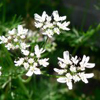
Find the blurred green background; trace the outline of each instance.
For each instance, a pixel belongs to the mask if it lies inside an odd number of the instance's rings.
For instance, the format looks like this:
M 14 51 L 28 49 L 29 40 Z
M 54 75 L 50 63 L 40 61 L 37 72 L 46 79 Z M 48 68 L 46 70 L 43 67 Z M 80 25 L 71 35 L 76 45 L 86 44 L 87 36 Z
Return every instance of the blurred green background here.
M 0 35 L 3 35 L 7 33 L 7 31 L 15 27 L 20 24 L 25 24 L 28 29 L 34 30 L 34 13 L 37 13 L 41 15 L 43 11 L 45 11 L 50 15 L 54 10 L 58 10 L 60 15 L 66 15 L 67 17 L 67 21 L 71 21 L 70 27 L 70 31 L 60 35 L 56 37 L 56 41 L 57 45 L 56 50 L 49 54 L 50 60 L 50 67 L 48 68 L 48 72 L 53 75 L 53 68 L 58 66 L 57 65 L 57 58 L 58 56 L 62 57 L 62 55 L 63 51 L 68 50 L 69 50 L 71 54 L 76 55 L 76 54 L 81 57 L 82 57 L 83 53 L 91 57 L 91 62 L 96 63 L 96 67 L 88 71 L 93 72 L 95 74 L 94 78 L 89 80 L 89 84 L 85 84 L 81 82 L 78 83 L 74 85 L 74 89 L 69 91 L 66 86 L 66 85 L 62 84 L 58 84 L 53 78 L 45 77 L 47 76 L 36 77 L 36 82 L 33 82 L 25 84 L 28 88 L 28 90 L 32 89 L 34 90 L 29 93 L 31 97 L 29 97 L 24 94 L 24 90 L 20 89 L 21 84 L 17 84 L 16 80 L 12 80 L 12 84 L 15 84 L 15 86 L 12 86 L 11 91 L 7 92 L 6 91 L 8 90 L 2 90 L 0 87 L 0 100 L 61 100 L 100 100 L 100 1 L 98 0 L 47 0 L 0 0 Z M 0 57 L 0 61 L 4 63 L 4 59 Z M 2 46 L 0 46 L 0 52 L 1 52 L 3 51 Z M 3 98 L 6 93 L 7 98 Z M 4 81 L 3 79 L 2 82 Z

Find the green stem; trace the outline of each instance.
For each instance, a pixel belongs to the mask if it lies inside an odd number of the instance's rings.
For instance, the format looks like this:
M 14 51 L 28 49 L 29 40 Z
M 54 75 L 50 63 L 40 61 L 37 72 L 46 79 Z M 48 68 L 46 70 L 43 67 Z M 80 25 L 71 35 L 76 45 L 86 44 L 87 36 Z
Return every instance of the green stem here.
M 42 75 L 49 77 L 51 77 L 58 78 L 62 76 L 57 75 L 52 75 L 43 73 Z
M 28 79 L 23 79 L 20 77 L 19 76 L 20 80 L 24 83 L 26 83 L 30 82 L 31 78 L 31 77 L 26 78 Z
M 18 77 L 18 81 L 21 87 L 24 91 L 27 97 L 30 98 L 29 93 L 29 92 L 24 84 L 21 79 L 19 75 Z

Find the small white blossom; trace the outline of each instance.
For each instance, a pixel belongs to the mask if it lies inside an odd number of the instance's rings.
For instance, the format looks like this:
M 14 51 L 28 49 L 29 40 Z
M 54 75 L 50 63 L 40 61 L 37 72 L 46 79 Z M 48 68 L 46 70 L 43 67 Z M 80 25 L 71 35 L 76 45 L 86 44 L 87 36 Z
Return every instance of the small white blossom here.
M 33 58 L 34 54 L 35 53 L 30 53 L 30 57 L 31 55 Z
M 70 67 L 70 71 L 72 72 L 76 72 L 76 67 L 72 65 Z
M 42 53 L 44 53 L 46 51 L 42 49 L 44 48 L 39 49 L 39 46 L 37 44 L 35 47 L 35 53 L 38 59 L 39 58 L 40 58 Z
M 10 43 L 8 43 L 5 47 L 9 50 L 12 48 L 13 50 L 14 48 L 14 46 Z
M 74 57 L 71 58 L 71 59 L 74 64 L 75 64 L 76 66 L 79 61 L 78 57 L 76 56 Z
M 43 67 L 47 67 L 49 64 L 48 62 L 49 58 L 44 58 L 46 59 L 42 59 L 38 60 L 40 65 L 45 66 Z
M 29 61 L 28 62 L 31 64 L 35 61 L 31 58 L 27 60 Z
M 26 56 L 28 56 L 30 52 L 27 50 L 21 50 L 22 53 Z
M 55 21 L 62 21 L 66 20 L 66 16 L 64 16 L 60 17 L 58 13 L 58 11 L 53 11 L 53 14 L 52 14 L 54 18 Z
M 29 64 L 25 62 L 23 64 L 25 69 L 27 70 L 29 68 Z
M 34 14 L 35 20 L 39 22 L 44 22 L 45 20 L 47 15 L 45 11 L 44 11 L 42 15 L 42 16 L 37 15 L 39 14 Z
M 82 73 L 79 73 L 79 76 L 84 83 L 88 83 L 88 82 L 87 78 L 91 78 L 95 75 L 93 73 L 85 74 L 84 72 L 80 72 Z
M 68 31 L 69 30 L 71 30 L 67 27 L 70 23 L 71 22 L 66 22 L 66 21 L 62 23 L 58 22 L 57 24 L 60 29 Z
M 16 29 L 15 28 L 13 29 L 8 32 L 10 36 L 11 35 L 12 36 L 16 34 Z
M 21 44 L 20 42 L 20 47 L 21 49 L 25 49 L 31 46 L 23 42 Z
M 80 66 L 83 68 L 92 68 L 96 65 L 93 63 L 88 63 L 88 62 L 90 58 L 85 56 L 86 55 L 84 55 L 81 62 L 80 61 Z
M 81 80 L 79 76 L 76 74 L 77 75 L 73 75 L 73 78 L 74 82 L 79 82 Z
M 66 84 L 70 90 L 71 88 L 72 90 L 72 77 L 70 73 L 68 73 L 67 72 L 66 77 L 61 77 L 56 80 L 61 83 L 66 83 Z
M 36 64 L 35 62 L 33 66 L 30 66 L 30 68 L 26 74 L 26 76 L 32 76 L 34 72 L 34 74 L 39 74 L 40 76 L 41 72 L 40 69 L 35 66 L 37 66 L 37 62 Z
M 54 28 L 54 32 L 58 34 L 59 36 L 60 32 L 60 29 L 58 28 Z
M 18 61 L 14 61 L 16 67 L 17 66 L 21 66 L 23 64 L 24 60 L 24 58 L 20 58 Z
M 0 44 L 5 43 L 9 42 L 8 41 L 8 39 L 6 37 L 2 36 L 0 36 Z
M 69 64 L 73 64 L 72 63 L 69 57 L 69 52 L 67 51 L 66 50 L 63 54 L 64 59 L 63 59 L 59 57 L 58 58 L 59 61 L 67 65 Z

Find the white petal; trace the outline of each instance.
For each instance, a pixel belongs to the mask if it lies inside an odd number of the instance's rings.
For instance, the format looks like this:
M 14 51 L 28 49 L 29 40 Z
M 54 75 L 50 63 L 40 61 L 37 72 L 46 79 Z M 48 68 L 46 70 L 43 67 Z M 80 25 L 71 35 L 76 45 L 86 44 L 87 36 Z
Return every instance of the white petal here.
M 45 21 L 46 15 L 47 15 L 45 11 L 44 11 L 42 15 L 42 17 L 43 23 Z
M 68 60 L 69 58 L 69 52 L 68 51 L 64 51 L 63 56 L 65 60 Z
M 71 90 L 72 88 L 72 81 L 70 81 L 66 83 L 69 89 Z
M 65 62 L 65 60 L 59 57 L 58 56 L 58 60 L 62 61 L 60 62 Z
M 66 20 L 66 16 L 61 16 L 63 17 L 60 17 L 61 22 L 62 21 Z
M 61 83 L 66 83 L 66 77 L 61 77 L 56 80 Z
M 86 59 L 85 63 L 87 63 L 89 61 L 90 57 L 88 57 L 90 56 L 86 57 Z
M 34 68 L 34 73 L 38 75 L 42 74 L 41 73 L 40 69 L 38 68 Z
M 40 15 L 36 14 L 34 14 L 34 17 L 36 21 L 43 22 L 43 21 Z
M 90 74 L 85 74 L 86 78 L 92 78 L 94 75 L 94 73 L 88 73 Z
M 30 68 L 29 70 L 26 74 L 26 76 L 32 76 L 33 74 L 33 72 Z
M 54 68 L 54 71 L 58 73 L 60 75 L 65 74 L 63 73 L 67 72 L 67 70 Z
M 50 64 L 48 62 L 49 58 L 46 58 L 38 60 L 39 64 L 45 67 L 46 67 Z
M 22 34 L 23 30 L 23 29 L 22 25 L 18 25 L 18 34 Z
M 86 68 L 92 68 L 96 65 L 93 63 L 87 63 L 86 66 Z

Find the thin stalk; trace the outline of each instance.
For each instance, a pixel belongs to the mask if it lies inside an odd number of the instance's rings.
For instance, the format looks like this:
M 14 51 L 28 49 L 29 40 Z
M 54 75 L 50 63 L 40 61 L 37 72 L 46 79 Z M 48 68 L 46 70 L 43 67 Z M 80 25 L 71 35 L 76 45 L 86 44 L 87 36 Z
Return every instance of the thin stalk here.
M 30 98 L 29 93 L 29 92 L 24 84 L 21 79 L 19 75 L 18 80 L 18 82 L 21 87 L 24 91 L 27 97 Z
M 27 79 L 23 79 L 20 77 L 19 76 L 20 80 L 24 83 L 26 83 L 30 82 L 30 81 L 32 77 L 28 77 Z

